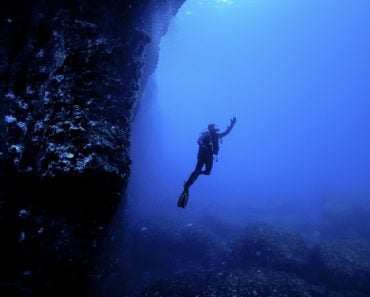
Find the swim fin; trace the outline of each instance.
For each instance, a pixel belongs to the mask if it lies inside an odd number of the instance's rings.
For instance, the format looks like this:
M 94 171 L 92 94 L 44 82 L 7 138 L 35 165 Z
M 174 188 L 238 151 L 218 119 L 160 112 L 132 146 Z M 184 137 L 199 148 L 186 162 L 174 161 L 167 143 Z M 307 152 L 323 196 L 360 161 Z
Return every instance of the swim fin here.
M 187 191 L 183 191 L 179 198 L 178 203 L 177 201 L 177 206 L 183 208 L 185 208 L 187 204 L 188 200 L 189 192 Z

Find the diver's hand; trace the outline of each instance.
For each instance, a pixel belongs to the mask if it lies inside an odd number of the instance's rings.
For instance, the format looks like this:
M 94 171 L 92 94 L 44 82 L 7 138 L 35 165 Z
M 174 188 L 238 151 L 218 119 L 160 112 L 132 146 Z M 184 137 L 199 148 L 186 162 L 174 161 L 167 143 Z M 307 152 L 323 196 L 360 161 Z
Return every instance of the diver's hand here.
M 236 122 L 236 117 L 233 117 L 230 121 L 231 126 L 234 126 Z

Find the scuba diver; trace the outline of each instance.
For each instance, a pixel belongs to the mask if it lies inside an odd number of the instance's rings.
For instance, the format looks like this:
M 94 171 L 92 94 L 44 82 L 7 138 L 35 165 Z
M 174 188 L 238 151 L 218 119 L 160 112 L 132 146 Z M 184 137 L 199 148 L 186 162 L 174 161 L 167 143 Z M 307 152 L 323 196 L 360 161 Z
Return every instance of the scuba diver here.
M 197 163 L 195 169 L 185 183 L 183 192 L 181 194 L 177 204 L 178 207 L 185 208 L 188 202 L 189 190 L 190 187 L 196 180 L 201 174 L 210 175 L 212 169 L 214 156 L 216 156 L 216 161 L 219 150 L 219 143 L 223 137 L 229 134 L 236 122 L 236 117 L 234 117 L 230 120 L 230 124 L 224 132 L 220 133 L 218 128 L 216 128 L 215 124 L 209 124 L 208 129 L 203 132 L 198 139 L 198 143 L 199 147 L 197 158 Z M 203 166 L 205 166 L 205 170 L 202 170 Z

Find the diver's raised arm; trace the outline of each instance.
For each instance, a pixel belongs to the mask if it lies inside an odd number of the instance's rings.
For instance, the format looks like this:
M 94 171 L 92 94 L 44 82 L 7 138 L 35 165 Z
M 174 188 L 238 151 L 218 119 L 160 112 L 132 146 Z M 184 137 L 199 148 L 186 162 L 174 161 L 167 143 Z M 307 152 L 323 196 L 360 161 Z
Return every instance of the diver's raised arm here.
M 224 132 L 220 133 L 218 133 L 218 135 L 221 139 L 222 138 L 227 135 L 229 134 L 236 122 L 236 117 L 234 117 L 230 120 L 230 124 Z

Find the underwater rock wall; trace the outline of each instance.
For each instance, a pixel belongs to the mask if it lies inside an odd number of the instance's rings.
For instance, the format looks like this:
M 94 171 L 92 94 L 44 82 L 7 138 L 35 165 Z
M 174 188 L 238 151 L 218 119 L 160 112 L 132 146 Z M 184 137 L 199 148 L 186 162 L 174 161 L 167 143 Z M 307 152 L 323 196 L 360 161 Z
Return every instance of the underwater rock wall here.
M 42 1 L 13 0 L 0 2 L 0 13 L 0 222 L 3 237 L 1 251 L 4 265 L 0 269 L 0 290 L 27 295 L 57 288 L 68 293 L 68 287 L 77 284 L 82 290 L 89 270 L 90 260 L 99 248 L 99 239 L 103 236 L 105 228 L 119 203 L 130 173 L 130 159 L 128 154 L 131 124 L 136 106 L 146 79 L 156 64 L 159 41 L 170 20 L 184 0 L 119 1 L 109 0 L 68 0 Z

